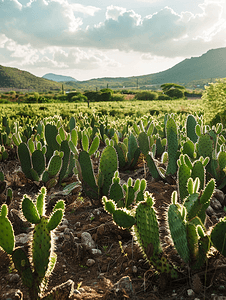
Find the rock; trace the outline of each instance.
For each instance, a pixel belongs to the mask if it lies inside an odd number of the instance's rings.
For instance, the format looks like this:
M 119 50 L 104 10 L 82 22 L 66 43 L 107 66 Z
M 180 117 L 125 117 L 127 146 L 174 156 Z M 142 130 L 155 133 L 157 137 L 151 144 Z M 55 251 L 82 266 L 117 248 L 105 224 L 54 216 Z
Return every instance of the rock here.
M 101 250 L 97 249 L 91 249 L 91 253 L 94 255 L 101 255 L 102 254 Z
M 123 276 L 118 282 L 114 284 L 113 288 L 105 295 L 105 299 L 107 300 L 120 299 L 124 299 L 123 297 L 130 299 L 136 299 L 133 288 L 132 283 L 132 282 L 129 276 Z
M 187 292 L 188 296 L 191 297 L 195 295 L 194 291 L 192 289 L 188 289 Z
M 19 245 L 23 245 L 27 243 L 30 239 L 30 234 L 24 233 L 20 233 L 22 234 L 16 235 L 15 239 L 17 247 Z
M 222 209 L 222 206 L 219 200 L 218 200 L 214 197 L 213 196 L 210 202 L 210 205 L 213 209 L 217 211 Z
M 213 208 L 210 206 L 206 209 L 206 214 L 209 216 L 211 216 L 215 213 Z
M 9 274 L 9 282 L 16 283 L 20 280 L 20 278 L 19 274 Z
M 94 265 L 95 264 L 95 260 L 93 259 L 88 259 L 86 263 L 87 266 L 90 267 Z
M 224 192 L 218 189 L 216 189 L 213 195 L 213 197 L 214 197 L 220 202 L 222 206 L 225 206 L 226 204 L 226 200 L 225 202 L 226 198 L 224 193 L 222 193 Z
M 88 250 L 94 249 L 96 247 L 95 243 L 92 238 L 90 234 L 87 232 L 83 232 L 81 235 L 81 242 L 82 246 L 83 246 Z

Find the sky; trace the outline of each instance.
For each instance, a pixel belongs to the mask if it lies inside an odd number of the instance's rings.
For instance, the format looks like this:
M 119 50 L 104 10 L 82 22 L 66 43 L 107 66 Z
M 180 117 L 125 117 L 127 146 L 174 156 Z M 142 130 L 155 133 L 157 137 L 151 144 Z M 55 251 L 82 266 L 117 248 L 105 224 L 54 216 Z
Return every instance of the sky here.
M 226 0 L 126 0 L 122 1 L 97 0 L 93 1 L 87 0 L 0 0 L 0 65 L 18 68 L 24 70 L 41 77 L 47 73 L 70 76 L 78 80 L 88 80 L 93 78 L 112 77 L 121 77 L 136 76 L 155 73 L 168 69 L 186 58 L 197 57 L 212 49 L 226 47 Z

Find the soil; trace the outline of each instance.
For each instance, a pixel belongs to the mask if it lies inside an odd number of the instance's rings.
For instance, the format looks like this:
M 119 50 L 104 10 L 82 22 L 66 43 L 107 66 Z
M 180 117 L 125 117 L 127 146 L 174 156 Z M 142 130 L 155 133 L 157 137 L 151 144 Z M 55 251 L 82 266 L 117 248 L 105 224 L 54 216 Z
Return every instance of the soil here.
M 75 291 L 70 299 L 110 299 L 135 299 L 139 300 L 146 299 L 160 300 L 173 299 L 213 299 L 223 300 L 226 293 L 226 260 L 218 252 L 211 248 L 207 265 L 197 272 L 193 273 L 181 260 L 177 254 L 168 235 L 165 220 L 166 209 L 170 202 L 171 194 L 176 188 L 175 182 L 168 184 L 161 181 L 155 183 L 142 164 L 134 171 L 120 173 L 121 180 L 127 181 L 128 177 L 137 178 L 145 178 L 147 182 L 147 189 L 155 198 L 155 206 L 160 224 L 162 245 L 168 258 L 176 264 L 181 272 L 179 279 L 175 280 L 157 274 L 144 258 L 130 231 L 118 228 L 114 223 L 111 216 L 104 211 L 100 202 L 96 203 L 91 202 L 83 193 L 80 184 L 68 196 L 58 195 L 63 187 L 54 187 L 47 193 L 48 213 L 58 199 L 65 199 L 66 209 L 64 217 L 65 222 L 60 227 L 62 233 L 66 226 L 77 243 L 71 241 L 65 237 L 65 233 L 58 234 L 59 238 L 54 242 L 57 255 L 57 262 L 54 270 L 49 280 L 48 290 L 70 279 L 74 282 Z M 32 199 L 39 192 L 40 186 L 26 178 L 20 170 L 20 166 L 16 157 L 11 156 L 9 160 L 1 163 L 0 168 L 4 173 L 7 186 L 13 188 L 13 199 L 9 206 L 9 212 L 13 209 L 19 210 L 23 195 L 27 193 Z M 20 299 L 18 298 L 8 298 L 13 289 L 19 289 L 23 294 L 23 299 L 28 300 L 28 294 L 20 278 L 15 282 L 11 279 L 13 274 L 17 273 L 12 264 L 9 256 L 0 249 L 0 299 Z M 96 245 L 96 249 L 100 249 L 102 254 L 98 255 L 92 254 L 81 246 L 80 239 L 83 232 L 90 233 Z M 125 276 L 130 281 L 133 293 L 129 293 L 125 288 L 114 288 L 116 283 Z M 16 235 L 27 231 L 26 224 L 12 223 Z M 96 262 L 91 266 L 87 266 L 87 259 L 92 259 Z M 0 196 L 0 206 L 5 200 L 3 192 Z M 66 184 L 73 182 L 77 179 L 73 176 Z

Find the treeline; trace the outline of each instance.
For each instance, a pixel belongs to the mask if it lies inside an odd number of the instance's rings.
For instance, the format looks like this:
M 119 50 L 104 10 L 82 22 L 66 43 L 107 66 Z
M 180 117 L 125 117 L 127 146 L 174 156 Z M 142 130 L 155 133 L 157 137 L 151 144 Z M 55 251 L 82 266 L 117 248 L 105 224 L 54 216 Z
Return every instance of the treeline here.
M 8 92 L 0 94 L 0 103 L 8 103 L 12 102 L 23 103 L 48 103 L 73 102 L 77 103 L 82 102 L 100 102 L 112 101 L 137 100 L 145 100 L 149 101 L 154 100 L 170 100 L 184 98 L 189 96 L 189 92 L 184 87 L 174 83 L 169 83 L 161 85 L 161 90 L 156 91 L 148 90 L 141 91 L 139 90 L 128 90 L 124 89 L 120 90 L 113 90 L 108 88 L 94 91 L 77 91 L 65 92 L 62 85 L 62 90 L 56 93 L 52 91 L 40 93 L 36 92 L 25 93 L 13 91 Z M 201 94 L 196 93 L 201 97 Z M 192 93 L 194 94 L 194 90 Z

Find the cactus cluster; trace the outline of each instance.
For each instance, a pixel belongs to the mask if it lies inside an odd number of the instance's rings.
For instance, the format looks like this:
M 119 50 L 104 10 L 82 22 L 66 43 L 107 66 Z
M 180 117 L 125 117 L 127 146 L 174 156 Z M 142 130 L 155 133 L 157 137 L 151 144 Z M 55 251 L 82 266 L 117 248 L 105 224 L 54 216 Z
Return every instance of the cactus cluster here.
M 4 251 L 11 255 L 14 265 L 22 279 L 23 284 L 28 288 L 29 294 L 31 299 L 45 299 L 44 292 L 48 279 L 54 268 L 57 257 L 54 250 L 52 235 L 53 230 L 59 225 L 63 217 L 65 205 L 63 200 L 58 201 L 53 209 L 51 216 L 47 217 L 45 213 L 45 204 L 46 188 L 42 187 L 39 194 L 38 194 L 35 203 L 26 195 L 23 196 L 22 205 L 22 212 L 27 221 L 34 225 L 33 235 L 30 252 L 31 256 L 30 258 L 22 247 L 15 248 L 15 238 L 12 225 L 7 216 L 8 212 L 8 208 L 6 204 L 2 205 L 0 213 L 0 245 Z
M 89 153 L 84 150 L 80 152 L 78 157 L 77 164 L 79 178 L 82 184 L 84 192 L 92 199 L 100 199 L 100 197 L 104 195 L 108 195 L 108 192 L 115 172 L 118 168 L 118 161 L 116 152 L 113 146 L 109 144 L 110 145 L 106 146 L 102 152 L 100 159 L 98 171 L 99 171 L 97 176 L 95 176 L 91 160 Z
M 75 154 L 77 151 L 77 141 L 75 137 L 76 130 L 75 129 L 69 134 L 66 133 L 62 126 L 58 128 L 56 125 L 48 123 L 46 125 L 39 123 L 36 136 L 31 136 L 26 142 L 22 142 L 19 132 L 13 134 L 12 138 L 17 147 L 18 156 L 21 164 L 22 170 L 28 179 L 35 181 L 41 181 L 45 183 L 48 188 L 50 188 L 58 183 L 61 183 L 63 179 L 74 173 L 73 172 L 73 168 L 75 167 Z
M 105 210 L 112 215 L 114 222 L 120 227 L 129 229 L 132 228 L 134 236 L 144 255 L 151 265 L 153 265 L 158 272 L 168 275 L 172 278 L 178 278 L 178 273 L 175 266 L 174 266 L 168 261 L 163 252 L 160 241 L 159 232 L 159 228 L 156 213 L 154 207 L 153 209 L 154 200 L 153 196 L 146 191 L 144 195 L 144 200 L 138 203 L 133 209 L 129 210 L 125 208 L 118 208 L 113 200 L 108 200 L 106 196 L 103 197 L 102 200 Z
M 126 207 L 124 208 L 130 209 L 132 205 L 139 202 L 144 200 L 144 195 L 146 187 L 146 180 L 144 179 L 141 180 L 139 179 L 136 180 L 133 186 L 133 179 L 130 177 L 127 182 L 122 185 L 120 183 L 119 173 L 120 172 L 116 171 L 113 178 L 112 179 L 112 183 L 109 190 L 109 198 L 113 200 L 117 206 L 119 208 Z

